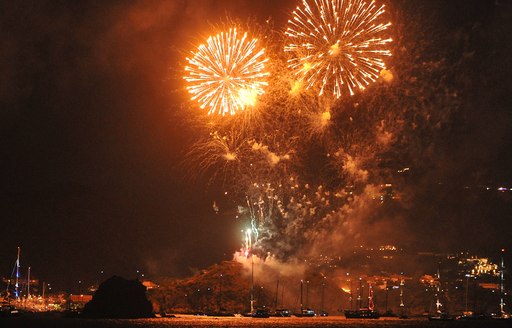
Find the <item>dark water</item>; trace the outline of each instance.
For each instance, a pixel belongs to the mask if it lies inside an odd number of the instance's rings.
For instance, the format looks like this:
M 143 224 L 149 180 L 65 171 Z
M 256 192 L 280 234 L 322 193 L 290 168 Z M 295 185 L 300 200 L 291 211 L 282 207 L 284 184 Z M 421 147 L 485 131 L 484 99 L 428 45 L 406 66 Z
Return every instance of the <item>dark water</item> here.
M 125 320 L 109 320 L 54 318 L 31 318 L 25 317 L 0 319 L 0 328 L 21 327 L 30 327 L 83 328 L 87 327 L 104 328 L 114 328 L 123 327 L 134 328 L 199 327 L 294 327 L 298 328 L 305 327 L 339 327 L 343 328 L 358 327 L 369 327 L 373 328 L 388 327 L 408 328 L 439 327 L 449 327 L 462 328 L 481 327 L 498 328 L 512 327 L 512 322 L 508 322 L 493 320 L 436 322 L 431 322 L 425 319 L 382 319 L 375 320 L 347 319 L 343 317 L 287 318 L 267 318 L 263 319 L 239 317 L 222 317 L 218 318 L 189 316 L 179 316 L 175 318 L 165 318 Z

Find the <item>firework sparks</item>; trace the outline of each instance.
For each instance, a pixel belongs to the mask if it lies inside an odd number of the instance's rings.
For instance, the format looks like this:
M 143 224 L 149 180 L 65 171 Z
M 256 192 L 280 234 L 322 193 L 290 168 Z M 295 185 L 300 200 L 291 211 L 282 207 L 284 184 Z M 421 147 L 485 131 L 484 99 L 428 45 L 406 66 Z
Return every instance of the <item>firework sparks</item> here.
M 244 252 L 243 252 L 246 258 L 247 258 L 250 253 L 251 253 L 252 245 L 252 238 L 251 236 L 252 232 L 252 228 L 244 231 L 245 242 L 244 245 Z
M 231 179 L 237 179 L 250 168 L 246 168 L 248 162 L 245 158 L 247 153 L 250 153 L 250 147 L 248 141 L 236 131 L 227 131 L 221 134 L 217 131 L 213 131 L 208 138 L 196 143 L 187 155 L 188 160 L 187 167 L 194 169 L 194 175 L 209 174 L 212 183 L 218 174 L 220 174 Z
M 352 96 L 356 89 L 363 90 L 371 83 L 375 81 L 386 67 L 383 58 L 392 54 L 384 48 L 393 39 L 380 37 L 392 23 L 379 23 L 380 18 L 384 11 L 384 5 L 378 8 L 373 1 L 368 3 L 362 0 L 303 0 L 303 8 L 297 7 L 293 14 L 293 19 L 289 20 L 289 26 L 286 32 L 290 43 L 285 47 L 285 51 L 290 52 L 294 57 L 288 61 L 290 67 L 304 84 L 306 90 L 315 86 L 320 86 L 319 95 L 323 95 L 326 91 L 331 91 L 337 99 L 343 94 L 342 89 L 347 89 Z
M 250 93 L 241 83 L 242 92 L 227 87 L 239 87 L 222 74 L 232 68 L 225 59 L 226 45 L 249 44 L 251 40 L 233 30 L 210 38 L 188 62 L 186 82 L 190 93 L 205 110 L 186 115 L 195 128 L 200 121 L 202 131 L 193 131 L 203 139 L 195 143 L 188 155 L 187 169 L 194 175 L 208 178 L 210 183 L 221 183 L 230 204 L 237 204 L 236 218 L 244 224 L 242 254 L 265 258 L 271 254 L 281 260 L 334 251 L 342 252 L 354 243 L 377 240 L 383 234 L 381 224 L 388 221 L 402 224 L 401 204 L 393 189 L 407 188 L 403 178 L 395 174 L 396 168 L 430 165 L 423 153 L 433 145 L 430 137 L 438 136 L 439 126 L 448 121 L 461 105 L 457 85 L 452 85 L 453 62 L 443 59 L 452 52 L 423 56 L 432 45 L 420 38 L 403 36 L 398 29 L 394 31 L 400 38 L 400 59 L 400 64 L 389 70 L 390 24 L 384 21 L 384 7 L 367 0 L 303 0 L 291 18 L 286 35 L 286 48 L 268 38 L 264 39 L 274 60 L 265 62 L 263 53 L 252 62 L 261 64 L 261 69 L 251 71 L 264 88 L 265 96 L 257 98 L 257 105 L 249 110 L 239 111 L 255 104 L 257 93 Z M 398 28 L 409 26 L 414 33 L 422 32 L 423 24 L 408 25 L 407 15 L 402 22 L 399 11 L 395 16 Z M 257 55 L 262 44 L 256 43 L 246 62 Z M 359 91 L 378 79 L 379 83 L 363 94 Z M 230 97 L 245 94 L 247 101 L 234 101 Z M 455 66 L 462 70 L 468 62 L 462 59 Z M 439 81 L 441 76 L 445 82 L 432 84 L 432 80 Z M 266 79 L 264 70 L 273 72 Z M 398 201 L 384 203 L 384 198 Z M 213 209 L 216 214 L 219 208 L 214 204 Z M 346 96 L 355 93 L 354 99 Z
M 334 192 L 327 190 L 322 186 L 314 187 L 307 184 L 301 184 L 294 176 L 277 183 L 266 182 L 262 183 L 255 182 L 247 189 L 246 204 L 238 206 L 239 215 L 247 219 L 251 228 L 244 231 L 245 235 L 244 249 L 248 248 L 248 241 L 250 241 L 251 249 L 259 255 L 264 256 L 270 251 L 278 257 L 294 252 L 295 246 L 304 243 L 309 230 L 321 225 L 325 218 L 332 214 L 333 210 L 346 202 L 346 196 L 339 192 Z
M 201 108 L 208 108 L 208 114 L 216 113 L 223 115 L 227 113 L 232 115 L 239 111 L 255 105 L 257 97 L 264 93 L 264 88 L 267 84 L 265 78 L 269 75 L 265 70 L 265 64 L 267 60 L 264 56 L 264 49 L 257 49 L 257 39 L 250 40 L 246 33 L 240 35 L 236 29 L 231 29 L 226 33 L 222 33 L 208 38 L 206 45 L 200 45 L 192 58 L 186 58 L 189 64 L 185 69 L 187 75 L 183 78 L 190 84 L 187 88 L 193 100 L 198 102 Z

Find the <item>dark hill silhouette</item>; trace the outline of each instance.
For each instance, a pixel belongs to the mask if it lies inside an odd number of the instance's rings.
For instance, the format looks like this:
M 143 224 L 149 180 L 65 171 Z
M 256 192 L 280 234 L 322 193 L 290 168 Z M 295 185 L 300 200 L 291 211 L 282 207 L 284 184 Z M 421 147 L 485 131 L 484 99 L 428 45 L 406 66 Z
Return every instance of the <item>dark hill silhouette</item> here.
M 152 306 L 145 295 L 146 289 L 138 279 L 130 280 L 117 276 L 113 276 L 101 284 L 90 302 L 86 304 L 83 313 L 83 317 L 96 318 L 144 318 L 153 317 Z
M 153 303 L 154 308 L 156 312 L 169 313 L 203 313 L 216 314 L 239 313 L 248 312 L 250 307 L 250 290 L 251 286 L 250 273 L 246 271 L 241 263 L 234 261 L 223 261 L 198 272 L 190 277 L 178 279 L 172 278 L 159 280 L 159 284 L 160 288 L 150 290 L 148 296 Z M 263 299 L 268 300 L 273 298 L 260 291 L 256 296 L 259 296 L 258 300 L 263 303 Z

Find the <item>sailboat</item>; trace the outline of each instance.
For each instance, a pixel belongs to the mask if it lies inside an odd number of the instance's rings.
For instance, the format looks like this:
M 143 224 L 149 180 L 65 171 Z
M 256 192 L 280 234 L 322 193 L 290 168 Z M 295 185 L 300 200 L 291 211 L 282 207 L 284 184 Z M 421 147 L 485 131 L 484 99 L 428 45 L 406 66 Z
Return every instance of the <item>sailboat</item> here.
M 359 310 L 347 310 L 344 312 L 347 319 L 380 319 L 380 314 L 375 310 L 375 306 L 373 300 L 373 288 L 370 282 L 369 284 L 368 301 L 368 307 L 365 308 L 361 307 L 362 295 L 362 283 L 360 278 L 359 281 L 359 293 L 358 298 Z
M 11 303 L 11 280 L 15 274 L 14 295 L 15 301 L 19 301 L 20 287 L 19 281 L 20 273 L 20 247 L 18 247 L 17 252 L 17 258 L 12 272 L 11 277 L 8 281 L 6 292 L 6 300 L 1 303 L 0 310 L 0 317 L 15 316 L 20 314 L 19 310 L 13 305 Z
M 304 308 L 303 297 L 303 286 L 304 282 L 305 281 L 301 280 L 300 289 L 300 311 L 301 312 L 293 314 L 297 317 L 313 317 L 316 315 L 314 311 L 314 310 L 307 308 L 307 304 L 306 304 L 306 308 Z M 306 292 L 307 295 L 308 293 L 308 287 L 307 287 Z M 307 301 L 308 297 L 306 297 L 306 303 L 309 303 Z M 308 285 L 306 285 L 309 286 L 309 282 L 308 280 Z
M 455 318 L 444 311 L 442 310 L 443 306 L 443 304 L 441 303 L 439 295 L 441 291 L 441 286 L 440 269 L 438 264 L 437 275 L 437 283 L 435 296 L 436 300 L 436 312 L 433 314 L 428 316 L 429 321 L 451 321 L 455 319 Z
M 402 273 L 402 275 L 400 281 L 400 306 L 401 312 L 399 316 L 399 319 L 407 319 L 409 318 L 407 314 L 405 309 L 404 296 L 404 292 L 405 280 Z
M 484 314 L 480 313 L 480 314 L 476 313 L 475 310 L 476 295 L 473 296 L 473 310 L 469 310 L 468 305 L 469 283 L 471 277 L 475 280 L 475 289 L 476 287 L 476 276 L 469 273 L 468 273 L 464 276 L 466 277 L 465 298 L 465 303 L 464 310 L 461 315 L 456 318 L 459 320 L 481 320 L 488 319 L 488 316 Z
M 512 315 L 509 313 L 505 311 L 505 305 L 504 298 L 506 294 L 505 291 L 504 280 L 505 280 L 504 276 L 505 270 L 504 259 L 504 255 L 505 249 L 501 249 L 502 254 L 501 258 L 500 279 L 500 309 L 499 313 L 495 314 L 492 315 L 491 318 L 501 320 L 512 320 Z
M 276 317 L 290 317 L 292 313 L 291 312 L 291 311 L 283 307 L 284 287 L 283 285 L 281 288 L 281 306 L 279 306 L 278 298 L 279 296 L 279 280 L 277 280 L 276 295 L 275 293 L 274 307 L 275 311 L 271 314 L 271 316 Z

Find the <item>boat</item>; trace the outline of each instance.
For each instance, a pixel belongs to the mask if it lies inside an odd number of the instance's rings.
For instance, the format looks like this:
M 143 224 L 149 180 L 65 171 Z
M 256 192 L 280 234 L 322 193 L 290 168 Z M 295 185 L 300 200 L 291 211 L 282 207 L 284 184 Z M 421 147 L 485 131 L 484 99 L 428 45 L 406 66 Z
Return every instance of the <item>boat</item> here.
M 508 320 L 512 321 L 512 315 L 511 315 L 507 313 L 499 313 L 497 314 L 493 314 L 491 317 L 491 319 L 498 320 Z
M 482 313 L 475 313 L 475 312 L 468 309 L 468 298 L 469 282 L 469 278 L 477 278 L 469 273 L 465 275 L 466 279 L 466 286 L 465 291 L 466 289 L 465 300 L 465 309 L 462 313 L 462 314 L 455 319 L 459 320 L 485 320 L 490 318 L 490 316 Z M 477 300 L 473 299 L 473 304 L 475 304 Z M 476 295 L 473 296 L 476 297 Z
M 275 311 L 271 312 L 269 316 L 276 317 L 291 317 L 292 313 L 290 310 L 283 307 L 284 287 L 285 286 L 281 286 L 281 303 L 280 305 L 278 301 L 279 293 L 279 280 L 277 280 L 276 290 L 274 302 L 274 307 Z
M 490 318 L 490 317 L 484 314 L 478 314 L 474 313 L 471 311 L 465 311 L 458 317 L 456 318 L 459 320 L 484 320 Z
M 254 318 L 269 318 L 270 316 L 269 311 L 265 309 L 259 309 L 251 316 Z
M 307 308 L 309 309 L 302 309 L 301 312 L 295 314 L 296 317 L 315 317 L 316 315 L 315 311 L 311 309 Z
M 276 309 L 276 311 L 271 315 L 274 317 L 290 317 L 292 313 L 291 312 L 290 310 L 286 309 Z
M 6 301 L 3 301 L 0 306 L 0 317 L 11 317 L 18 316 L 21 314 L 19 310 L 13 305 Z
M 431 315 L 428 316 L 428 320 L 431 321 L 451 321 L 455 320 L 455 317 L 445 312 L 441 312 Z
M 386 280 L 385 293 L 385 307 L 386 311 L 380 315 L 382 316 L 380 317 L 397 317 L 398 315 L 393 312 L 388 306 L 388 297 L 389 291 L 398 288 L 394 286 L 395 285 L 389 286 Z
M 314 310 L 313 310 L 309 308 L 304 309 L 303 296 L 303 284 L 304 282 L 305 281 L 301 280 L 300 289 L 300 312 L 293 314 L 297 317 L 313 317 L 316 315 Z M 306 308 L 307 306 L 307 299 L 308 301 L 307 289 L 306 291 Z
M 505 275 L 504 255 L 505 249 L 501 249 L 502 256 L 501 254 L 500 276 L 500 296 L 501 294 L 500 301 L 500 309 L 499 313 L 493 314 L 491 316 L 492 319 L 499 320 L 508 320 L 512 321 L 512 315 L 509 313 L 505 311 L 505 305 L 506 305 L 504 301 L 505 295 L 506 295 L 504 282 L 505 280 L 504 273 Z
M 344 312 L 346 319 L 379 319 L 380 317 L 379 312 L 375 310 L 373 299 L 373 289 L 371 284 L 369 284 L 368 303 L 368 307 L 364 308 L 361 307 L 357 310 L 347 310 Z M 361 279 L 360 280 L 360 286 L 359 290 L 360 294 L 358 295 L 359 305 L 361 305 L 361 301 L 362 297 L 361 292 L 362 292 Z
M 401 311 L 399 316 L 397 317 L 400 319 L 409 319 L 409 317 L 406 310 L 404 300 L 404 292 L 405 280 L 402 272 L 400 282 L 400 307 Z
M 0 304 L 0 317 L 9 317 L 22 315 L 20 311 L 16 306 L 11 303 L 11 299 L 15 301 L 16 304 L 19 304 L 20 290 L 21 292 L 20 283 L 20 248 L 18 245 L 17 252 L 17 256 L 11 276 L 7 281 L 7 286 L 5 296 Z M 11 285 L 11 283 L 14 279 L 14 285 Z M 14 295 L 14 299 L 10 297 Z
M 435 292 L 436 304 L 436 311 L 432 314 L 428 315 L 427 317 L 429 321 L 450 321 L 455 320 L 455 316 L 453 316 L 442 310 L 444 308 L 442 303 L 441 303 L 439 295 L 441 291 L 440 265 L 440 263 L 438 266 L 437 273 L 436 294 Z
M 380 318 L 380 314 L 376 311 L 368 308 L 362 308 L 358 310 L 347 310 L 344 312 L 347 319 L 378 319 Z

